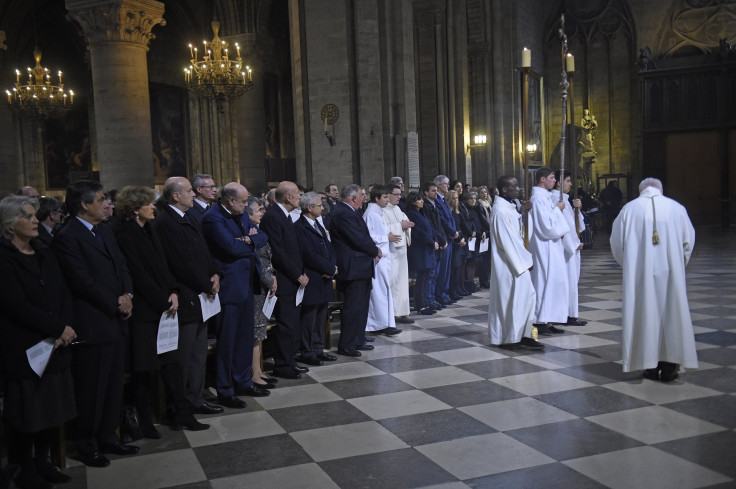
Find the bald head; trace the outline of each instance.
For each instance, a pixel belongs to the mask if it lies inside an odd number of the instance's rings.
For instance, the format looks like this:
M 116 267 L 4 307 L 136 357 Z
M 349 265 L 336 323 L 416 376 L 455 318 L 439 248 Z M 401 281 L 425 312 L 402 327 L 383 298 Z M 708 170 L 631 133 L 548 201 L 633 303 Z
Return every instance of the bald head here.
M 194 194 L 191 184 L 187 178 L 183 177 L 170 177 L 165 181 L 162 193 L 162 198 L 170 205 L 184 212 L 185 212 L 191 208 L 193 204 Z
M 230 182 L 221 189 L 221 202 L 229 211 L 235 215 L 240 215 L 244 213 L 247 207 L 249 194 L 246 188 L 242 184 L 235 182 Z
M 280 203 L 289 212 L 299 207 L 299 189 L 295 183 L 288 181 L 284 181 L 279 184 L 275 190 L 275 196 L 276 202 Z

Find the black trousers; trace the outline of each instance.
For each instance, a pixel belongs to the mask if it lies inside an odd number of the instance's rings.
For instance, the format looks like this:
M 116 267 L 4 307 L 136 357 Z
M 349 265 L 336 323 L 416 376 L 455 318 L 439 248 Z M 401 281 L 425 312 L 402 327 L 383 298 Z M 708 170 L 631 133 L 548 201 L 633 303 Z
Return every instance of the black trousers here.
M 72 366 L 75 384 L 75 394 L 78 414 L 75 427 L 76 444 L 80 453 L 88 455 L 100 450 L 100 445 L 120 442 L 116 432 L 120 419 L 123 395 L 123 386 L 125 343 L 123 338 L 119 340 L 101 344 L 87 345 L 81 344 L 73 347 L 74 356 Z
M 295 355 L 298 349 L 301 338 L 301 330 L 300 307 L 295 305 L 297 295 L 284 295 L 278 296 L 275 313 L 277 320 L 277 328 L 273 331 L 274 347 L 273 355 L 274 359 L 274 371 L 278 371 L 291 369 L 296 366 Z
M 306 305 L 302 304 L 301 309 L 301 345 L 300 350 L 302 355 L 307 357 L 323 353 L 324 344 L 323 333 L 325 321 L 327 316 L 329 303 L 326 302 L 321 304 L 314 304 Z
M 369 279 L 347 281 L 341 283 L 344 293 L 344 302 L 341 312 L 341 330 L 338 344 L 338 348 L 342 350 L 355 349 L 365 342 L 365 331 L 369 309 L 370 297 L 373 282 Z

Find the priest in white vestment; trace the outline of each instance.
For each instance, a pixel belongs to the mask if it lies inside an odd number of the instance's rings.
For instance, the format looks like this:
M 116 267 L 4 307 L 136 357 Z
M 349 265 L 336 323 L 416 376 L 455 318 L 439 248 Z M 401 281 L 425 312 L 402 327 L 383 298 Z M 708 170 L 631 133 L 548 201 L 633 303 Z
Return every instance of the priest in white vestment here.
M 490 243 L 491 265 L 489 312 L 488 318 L 490 342 L 494 345 L 517 344 L 522 347 L 538 350 L 544 349 L 544 345 L 532 339 L 532 327 L 536 303 L 536 294 L 531 281 L 529 270 L 533 266 L 532 255 L 525 249 L 522 234 L 522 219 L 513 201 L 518 195 L 519 191 L 517 179 L 508 175 L 500 178 L 497 184 L 500 194 L 496 199 L 491 211 L 490 228 Z
M 560 175 L 560 170 L 556 170 L 555 175 L 558 186 L 550 193 L 554 202 L 559 201 L 559 187 L 563 186 L 563 201 L 565 205 L 563 213 L 570 232 L 564 236 L 563 243 L 568 279 L 569 303 L 568 316 L 566 324 L 572 326 L 586 326 L 587 321 L 579 319 L 578 294 L 578 286 L 580 274 L 582 243 L 579 238 L 579 233 L 586 230 L 582 213 L 577 212 L 577 229 L 575 224 L 576 214 L 575 208 L 580 209 L 582 204 L 580 199 L 574 199 L 571 203 L 569 193 L 572 186 L 570 172 L 564 170 L 564 179 Z
M 552 200 L 551 193 L 556 181 L 553 171 L 545 166 L 536 170 L 534 177 L 536 186 L 532 188 L 531 203 L 532 207 L 529 213 L 529 250 L 533 256 L 534 266 L 531 272 L 531 279 L 537 295 L 534 321 L 541 335 L 546 335 L 563 333 L 565 331 L 552 326 L 548 323 L 566 323 L 568 315 L 569 293 L 567 270 L 563 245 L 563 239 L 569 232 L 569 227 L 563 215 L 564 203 Z
M 388 188 L 382 185 L 375 185 L 371 190 L 370 201 L 364 213 L 363 218 L 368 228 L 370 235 L 377 247 L 381 249 L 382 257 L 375 268 L 370 298 L 368 318 L 366 328 L 366 332 L 378 332 L 389 335 L 397 334 L 402 331 L 395 328 L 395 319 L 390 280 L 391 259 L 390 245 L 401 238 L 391 233 L 384 219 L 383 209 L 388 203 Z
M 407 249 L 411 242 L 411 229 L 414 225 L 400 208 L 398 204 L 402 196 L 400 187 L 396 185 L 389 185 L 389 202 L 383 209 L 384 217 L 391 233 L 401 238 L 390 245 L 391 257 L 390 284 L 392 293 L 395 318 L 396 322 L 410 324 L 415 322 L 408 317 L 410 313 L 409 278 Z
M 678 377 L 679 365 L 691 369 L 698 367 L 693 329 L 686 291 L 685 267 L 691 255 L 695 240 L 695 232 L 684 206 L 664 196 L 661 181 L 649 177 L 639 185 L 639 197 L 625 205 L 614 222 L 610 239 L 612 254 L 623 269 L 622 346 L 624 372 L 645 369 L 644 377 L 655 380 L 670 381 Z

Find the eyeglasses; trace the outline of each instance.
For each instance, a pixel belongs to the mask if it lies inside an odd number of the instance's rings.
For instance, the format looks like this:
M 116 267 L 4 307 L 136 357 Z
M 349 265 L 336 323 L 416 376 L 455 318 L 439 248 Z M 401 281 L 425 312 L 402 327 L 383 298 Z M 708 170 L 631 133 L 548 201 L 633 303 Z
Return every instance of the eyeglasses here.
M 218 187 L 215 185 L 211 185 L 209 186 L 201 186 L 198 188 L 207 189 L 208 189 L 212 191 L 216 190 Z
M 398 197 L 399 197 L 403 194 L 399 193 L 392 193 L 391 195 Z
M 321 203 L 317 204 L 308 204 L 311 206 L 319 207 L 323 207 L 325 206 Z
M 64 213 L 60 210 L 54 210 L 50 211 L 50 214 L 60 214 Z

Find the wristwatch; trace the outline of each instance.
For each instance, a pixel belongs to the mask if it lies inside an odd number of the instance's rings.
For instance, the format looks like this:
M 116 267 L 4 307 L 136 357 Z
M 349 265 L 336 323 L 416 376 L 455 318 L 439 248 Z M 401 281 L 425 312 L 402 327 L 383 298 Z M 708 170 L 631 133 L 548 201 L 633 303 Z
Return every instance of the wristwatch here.
M 131 300 L 134 298 L 134 294 L 132 293 L 127 293 L 127 294 Z

